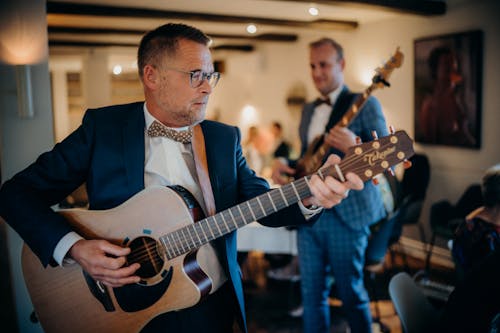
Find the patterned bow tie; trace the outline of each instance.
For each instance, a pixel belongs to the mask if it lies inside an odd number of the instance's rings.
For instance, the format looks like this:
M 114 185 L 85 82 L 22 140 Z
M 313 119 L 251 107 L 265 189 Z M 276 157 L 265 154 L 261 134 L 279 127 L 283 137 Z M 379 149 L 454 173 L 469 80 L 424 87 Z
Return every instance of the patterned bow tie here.
M 148 128 L 147 132 L 150 137 L 156 137 L 163 136 L 182 143 L 190 143 L 192 138 L 192 129 L 190 128 L 187 130 L 177 131 L 167 127 L 155 120 Z
M 330 106 L 332 105 L 329 97 L 328 97 L 324 99 L 320 98 L 317 98 L 313 103 L 315 107 L 320 105 L 322 104 L 326 104 Z

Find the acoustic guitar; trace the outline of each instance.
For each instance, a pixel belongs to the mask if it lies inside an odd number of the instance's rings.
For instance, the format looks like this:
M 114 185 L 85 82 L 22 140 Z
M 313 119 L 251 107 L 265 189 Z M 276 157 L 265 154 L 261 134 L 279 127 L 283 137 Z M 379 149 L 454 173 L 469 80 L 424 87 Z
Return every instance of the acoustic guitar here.
M 65 267 L 43 267 L 27 246 L 23 248 L 22 263 L 25 281 L 38 318 L 46 333 L 87 333 L 104 332 L 137 333 L 153 318 L 160 314 L 193 306 L 209 293 L 211 286 L 211 279 L 199 266 L 196 260 L 197 249 L 204 244 L 293 204 L 311 195 L 308 176 L 263 194 L 206 218 L 191 194 L 181 186 L 165 187 L 148 187 L 116 208 L 101 211 L 78 209 L 59 210 L 77 232 L 87 239 L 102 239 L 131 248 L 131 252 L 127 257 L 127 264 L 139 262 L 141 266 L 137 273 L 142 278 L 139 283 L 116 288 L 109 288 L 94 280 L 76 264 Z M 343 180 L 346 173 L 353 172 L 365 181 L 414 155 L 412 141 L 405 132 L 399 131 L 385 137 L 352 147 L 339 165 L 320 169 L 317 173 L 320 177 L 330 176 Z
M 375 70 L 376 74 L 373 76 L 371 85 L 367 87 L 363 93 L 358 95 L 351 106 L 334 126 L 338 124 L 343 127 L 348 127 L 356 117 L 371 94 L 376 89 L 391 86 L 388 81 L 391 74 L 395 68 L 399 68 L 402 64 L 404 57 L 398 46 L 393 56 L 381 67 L 380 67 Z M 297 161 L 295 177 L 302 177 L 317 171 L 323 163 L 325 157 L 330 147 L 327 143 L 323 141 L 323 135 L 320 135 L 310 143 L 306 152 L 302 158 Z

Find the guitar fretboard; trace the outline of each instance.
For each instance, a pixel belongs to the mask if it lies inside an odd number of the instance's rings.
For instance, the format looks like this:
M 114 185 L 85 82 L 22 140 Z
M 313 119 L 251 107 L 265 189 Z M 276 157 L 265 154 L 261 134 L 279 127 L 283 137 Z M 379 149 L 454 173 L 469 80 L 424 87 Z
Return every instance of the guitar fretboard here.
M 195 249 L 215 239 L 227 234 L 252 222 L 267 216 L 291 205 L 311 195 L 307 182 L 309 177 L 305 177 L 296 181 L 270 191 L 230 208 L 192 224 L 187 225 L 161 237 L 160 240 L 164 247 L 167 258 L 171 259 Z

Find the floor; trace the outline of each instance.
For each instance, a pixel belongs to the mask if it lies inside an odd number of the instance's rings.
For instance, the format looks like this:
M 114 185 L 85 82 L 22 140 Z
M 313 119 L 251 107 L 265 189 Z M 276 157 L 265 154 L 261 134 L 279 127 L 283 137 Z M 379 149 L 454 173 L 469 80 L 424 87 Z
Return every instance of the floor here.
M 269 263 L 263 254 L 258 252 L 251 252 L 242 268 L 245 276 L 245 291 L 247 310 L 248 327 L 250 333 L 302 333 L 301 318 L 291 316 L 290 311 L 300 305 L 300 287 L 298 281 L 294 282 L 286 281 L 269 277 Z M 423 261 L 412 258 L 407 258 L 406 265 L 401 254 L 395 252 L 394 257 L 386 257 L 386 268 L 376 276 L 372 285 L 366 276 L 367 286 L 372 300 L 376 291 L 381 324 L 386 328 L 385 332 L 396 333 L 401 333 L 402 330 L 399 319 L 390 300 L 388 292 L 388 284 L 391 277 L 402 270 L 406 271 L 412 276 L 424 268 Z M 348 326 L 344 319 L 340 301 L 332 297 L 330 301 L 331 309 L 331 320 L 332 324 L 330 333 L 345 333 L 349 332 Z M 448 284 L 454 284 L 454 271 L 441 267 L 432 267 L 430 275 L 433 280 Z M 373 333 L 383 332 L 379 323 L 373 323 Z M 438 307 L 444 304 L 442 300 L 435 299 L 431 300 Z M 375 302 L 371 301 L 372 315 L 376 318 Z M 373 285 L 375 291 L 368 287 Z
M 282 279 L 269 277 L 270 263 L 262 252 L 251 252 L 243 265 L 244 279 L 244 286 L 246 301 L 249 333 L 302 333 L 300 316 L 296 317 L 291 316 L 289 312 L 300 305 L 299 281 L 291 282 Z M 407 270 L 411 275 L 423 268 L 423 262 L 412 258 L 408 258 L 406 268 L 401 255 L 396 253 L 393 259 L 385 261 L 393 264 L 386 264 L 385 273 L 376 275 L 375 282 L 375 288 L 379 299 L 378 303 L 381 314 L 381 322 L 388 328 L 391 333 L 401 333 L 400 323 L 388 295 L 387 288 L 390 277 L 402 270 Z M 18 333 L 17 323 L 16 325 L 13 302 L 10 296 L 11 289 L 5 243 L 5 227 L 0 220 L 0 321 L 2 325 L 2 332 L 13 333 Z M 338 300 L 331 298 L 331 307 L 332 325 L 330 333 L 340 333 L 349 332 Z M 434 266 L 432 275 L 439 280 L 449 283 L 453 283 L 454 271 Z M 379 326 L 374 323 L 374 333 L 380 332 Z M 372 302 L 372 312 L 375 316 L 375 303 Z

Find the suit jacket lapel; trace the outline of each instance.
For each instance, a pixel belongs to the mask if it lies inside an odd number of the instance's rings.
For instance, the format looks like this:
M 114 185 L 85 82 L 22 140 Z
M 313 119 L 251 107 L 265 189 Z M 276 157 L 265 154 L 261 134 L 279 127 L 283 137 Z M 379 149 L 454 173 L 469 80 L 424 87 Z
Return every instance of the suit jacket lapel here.
M 301 122 L 299 128 L 299 133 L 301 141 L 301 157 L 307 149 L 307 145 L 306 144 L 307 140 L 308 130 L 314 111 L 314 105 L 313 103 L 309 103 L 304 106 Z
M 138 192 L 144 188 L 144 170 L 145 148 L 144 134 L 145 122 L 142 103 L 138 103 L 136 107 L 140 109 L 127 113 L 130 115 L 125 122 L 122 133 L 123 133 L 123 147 L 124 161 L 126 161 L 127 178 L 130 190 L 134 193 Z

